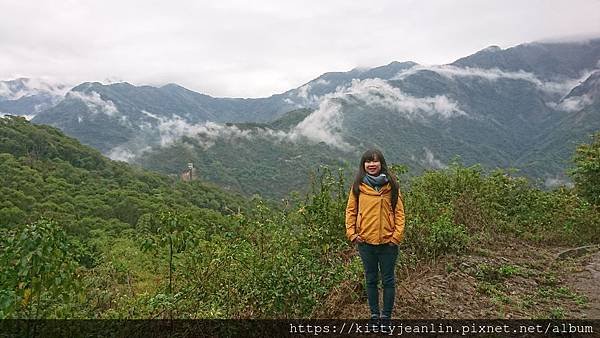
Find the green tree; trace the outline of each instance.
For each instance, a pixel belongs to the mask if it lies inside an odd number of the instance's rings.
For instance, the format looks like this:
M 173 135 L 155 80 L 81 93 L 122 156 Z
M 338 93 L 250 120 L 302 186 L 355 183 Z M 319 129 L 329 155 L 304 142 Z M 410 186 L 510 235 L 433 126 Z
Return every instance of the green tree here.
M 575 183 L 576 189 L 580 196 L 585 197 L 591 204 L 600 205 L 600 132 L 598 132 L 592 136 L 592 142 L 589 144 L 583 144 L 578 146 L 574 155 L 573 160 L 576 166 L 570 173 Z
M 76 289 L 76 270 L 77 266 L 72 254 L 72 248 L 63 229 L 54 222 L 46 220 L 40 220 L 34 223 L 22 226 L 12 231 L 6 231 L 0 242 L 0 318 L 46 318 L 60 316 L 58 312 L 51 312 L 59 307 L 65 307 Z
M 140 226 L 145 233 L 145 238 L 142 244 L 142 251 L 153 251 L 158 254 L 165 253 L 160 250 L 167 250 L 168 274 L 168 284 L 167 295 L 161 294 L 156 295 L 155 298 L 168 298 L 163 303 L 170 307 L 176 302 L 175 296 L 173 292 L 175 286 L 173 279 L 176 266 L 176 255 L 185 251 L 187 247 L 195 245 L 200 236 L 190 224 L 190 220 L 188 215 L 179 213 L 175 211 L 162 209 L 158 214 L 158 222 L 152 219 L 143 222 Z M 173 312 L 169 311 L 171 316 Z

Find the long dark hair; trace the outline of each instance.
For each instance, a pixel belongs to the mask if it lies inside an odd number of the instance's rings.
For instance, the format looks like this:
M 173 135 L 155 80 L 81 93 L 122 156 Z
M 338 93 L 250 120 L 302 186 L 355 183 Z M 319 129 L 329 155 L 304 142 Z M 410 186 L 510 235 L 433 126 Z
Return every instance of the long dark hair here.
M 387 176 L 392 189 L 391 194 L 391 201 L 392 207 L 395 211 L 399 195 L 399 185 L 394 175 L 390 174 L 384 157 L 381 151 L 377 149 L 368 149 L 361 157 L 358 172 L 357 172 L 352 188 L 352 192 L 358 202 L 358 197 L 360 192 L 359 188 L 361 183 L 366 174 L 367 174 L 364 167 L 365 162 L 370 161 L 379 161 L 381 164 L 381 172 Z

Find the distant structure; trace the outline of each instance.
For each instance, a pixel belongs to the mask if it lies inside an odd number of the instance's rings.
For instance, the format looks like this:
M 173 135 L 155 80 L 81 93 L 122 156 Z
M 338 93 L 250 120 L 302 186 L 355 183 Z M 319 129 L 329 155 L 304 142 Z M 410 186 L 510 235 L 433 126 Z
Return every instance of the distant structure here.
M 180 175 L 182 181 L 191 181 L 197 179 L 196 170 L 194 167 L 193 163 L 188 163 L 187 169 L 184 170 Z

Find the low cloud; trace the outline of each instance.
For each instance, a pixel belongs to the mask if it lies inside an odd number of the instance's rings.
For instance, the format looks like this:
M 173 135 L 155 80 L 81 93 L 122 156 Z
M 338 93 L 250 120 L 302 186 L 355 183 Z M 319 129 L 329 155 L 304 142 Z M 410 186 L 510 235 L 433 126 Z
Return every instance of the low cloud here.
M 421 98 L 411 96 L 392 86 L 384 80 L 374 79 L 359 80 L 354 79 L 349 86 L 338 88 L 336 92 L 324 95 L 320 100 L 319 107 L 292 130 L 292 138 L 303 136 L 313 141 L 322 142 L 343 149 L 352 150 L 351 146 L 343 140 L 342 133 L 343 111 L 342 102 L 348 102 L 367 106 L 374 109 L 384 109 L 404 116 L 408 118 L 423 118 L 435 116 L 446 119 L 461 116 L 468 116 L 465 112 L 461 110 L 456 102 L 443 95 Z
M 212 122 L 208 122 L 200 124 L 191 124 L 177 116 L 176 118 L 167 120 L 161 119 L 158 129 L 160 134 L 160 144 L 162 147 L 167 146 L 175 142 L 185 136 L 193 137 L 200 141 L 200 145 L 206 149 L 212 146 L 218 138 L 229 138 L 227 139 L 244 138 L 249 134 L 249 131 L 242 131 L 235 127 L 228 127 L 224 125 Z
M 229 141 L 234 141 L 243 139 L 248 140 L 255 138 L 272 138 L 281 141 L 289 138 L 287 133 L 266 128 L 241 130 L 236 125 L 226 125 L 213 122 L 206 122 L 198 124 L 191 124 L 177 115 L 176 117 L 169 119 L 159 117 L 159 123 L 157 127 L 160 137 L 160 146 L 167 146 L 186 136 L 195 138 L 205 150 L 211 147 L 217 140 L 222 139 Z
M 583 109 L 587 106 L 593 103 L 593 100 L 587 95 L 580 96 L 575 96 L 567 98 L 557 104 L 547 103 L 547 105 L 555 109 L 564 111 L 568 112 L 572 112 L 579 111 Z
M 446 169 L 448 166 L 435 157 L 432 151 L 426 147 L 423 147 L 423 154 L 414 154 L 410 157 L 412 161 L 420 163 L 423 167 L 427 168 L 440 169 Z
M 565 179 L 558 177 L 547 177 L 544 182 L 544 185 L 549 188 L 555 188 L 559 187 L 564 186 L 568 188 L 572 188 L 574 186 L 573 183 Z
M 56 97 L 55 101 L 65 96 L 70 87 L 63 84 L 59 84 L 47 79 L 42 79 L 24 78 L 10 81 L 0 81 L 0 97 L 2 97 L 6 100 L 17 100 L 23 97 L 35 95 L 44 94 Z
M 427 148 L 424 147 L 424 159 L 421 161 L 425 166 L 437 169 L 443 169 L 447 168 L 447 165 L 443 163 L 438 159 L 434 156 L 433 152 Z
M 432 97 L 426 97 L 422 98 L 414 97 L 402 92 L 399 88 L 394 87 L 390 85 L 385 81 L 380 79 L 368 79 L 363 81 L 353 80 L 350 88 L 347 92 L 347 95 L 351 95 L 371 107 L 388 109 L 411 118 L 427 116 L 438 116 L 444 118 L 450 118 L 468 114 L 461 110 L 456 102 L 443 95 L 439 95 Z
M 424 151 L 423 157 L 420 162 L 426 167 L 437 169 L 444 169 L 448 168 L 448 166 L 438 159 L 435 156 L 432 151 L 425 147 L 423 147 L 423 153 Z
M 303 107 L 310 107 L 318 105 L 320 101 L 320 97 L 311 93 L 312 85 L 309 83 L 298 88 L 295 92 L 297 98 L 300 102 L 297 103 L 289 99 L 289 101 Z
M 141 110 L 142 113 L 147 116 L 151 118 L 156 120 L 160 120 L 161 118 L 161 117 L 155 114 L 153 114 L 145 110 Z
M 384 80 L 378 79 L 368 79 L 366 80 L 353 80 L 351 84 L 345 87 L 338 88 L 334 93 L 327 94 L 320 98 L 318 108 L 288 132 L 266 128 L 241 129 L 234 125 L 228 125 L 211 122 L 192 124 L 180 116 L 176 116 L 168 118 L 156 115 L 146 111 L 141 112 L 152 121 L 141 124 L 140 128 L 158 132 L 154 137 L 158 145 L 162 147 L 168 146 L 176 142 L 185 136 L 194 138 L 202 148 L 207 149 L 213 146 L 217 140 L 233 141 L 238 140 L 250 141 L 257 138 L 267 138 L 279 142 L 287 141 L 292 142 L 306 141 L 318 143 L 322 142 L 346 151 L 353 150 L 352 146 L 343 139 L 343 121 L 344 117 L 343 108 L 344 103 L 365 106 L 374 109 L 384 109 L 396 114 L 400 114 L 408 118 L 425 118 L 434 116 L 444 119 L 468 115 L 461 110 L 456 102 L 443 95 L 432 97 L 419 98 L 408 95 L 398 89 L 391 86 Z M 126 148 L 120 147 L 110 152 L 114 158 L 131 160 L 137 152 Z M 87 101 L 99 104 L 97 94 Z M 150 123 L 150 127 L 143 126 Z
M 35 115 L 15 115 L 11 113 L 4 113 L 0 111 L 0 118 L 7 116 L 18 116 L 23 117 L 27 120 L 29 121 L 35 117 Z
M 12 99 L 10 97 L 12 93 L 12 92 L 6 83 L 0 81 L 0 97 L 6 99 Z
M 329 85 L 330 83 L 330 81 L 323 79 L 319 79 L 315 81 L 314 80 L 314 84 L 319 85 Z
M 475 77 L 493 81 L 504 79 L 520 80 L 529 82 L 533 84 L 541 90 L 553 94 L 566 94 L 574 87 L 587 78 L 593 71 L 589 70 L 583 71 L 579 78 L 571 79 L 567 79 L 557 82 L 540 80 L 535 74 L 521 70 L 516 72 L 504 71 L 497 68 L 488 69 L 467 67 L 463 68 L 450 65 L 428 66 L 418 65 L 399 73 L 392 79 L 396 80 L 400 80 L 422 71 L 432 71 L 451 79 L 463 77 Z
M 53 104 L 57 103 L 55 100 L 54 102 L 49 105 L 50 104 L 38 104 L 34 105 L 34 109 L 33 109 L 35 114 L 36 114 L 48 108 Z
M 285 103 L 294 104 L 300 107 L 313 107 L 318 106 L 322 98 L 322 97 L 318 95 L 312 94 L 312 90 L 316 87 L 326 86 L 332 83 L 328 80 L 322 79 L 318 79 L 302 86 L 293 91 L 289 95 L 290 97 L 294 97 L 299 101 L 295 101 L 288 98 L 284 99 Z
M 311 85 L 309 84 L 305 84 L 297 89 L 297 96 L 300 98 L 307 99 L 309 94 L 310 88 L 311 90 Z
M 147 121 L 139 123 L 138 127 L 142 131 L 135 139 L 111 149 L 107 154 L 111 159 L 130 162 L 144 152 L 150 150 L 152 146 L 167 147 L 179 141 L 184 137 L 188 137 L 192 138 L 205 150 L 213 146 L 219 140 L 223 140 L 227 142 L 233 142 L 242 140 L 247 141 L 251 141 L 257 138 L 272 139 L 277 142 L 286 141 L 293 141 L 289 134 L 285 132 L 266 128 L 248 129 L 243 130 L 234 125 L 228 125 L 212 122 L 206 122 L 195 124 L 190 123 L 180 116 L 166 117 L 156 115 L 145 111 L 141 112 L 155 121 L 151 122 Z
M 112 149 L 109 153 L 106 154 L 110 159 L 118 161 L 129 162 L 133 160 L 137 155 L 136 153 L 141 153 L 141 151 L 135 153 L 129 149 L 128 150 L 127 146 L 122 145 Z
M 100 94 L 93 91 L 89 93 L 85 93 L 74 91 L 72 91 L 67 94 L 67 98 L 71 99 L 80 100 L 87 106 L 89 110 L 92 114 L 99 113 L 105 114 L 109 116 L 113 116 L 118 113 L 118 110 L 112 101 L 108 100 L 106 101 L 101 98 Z
M 295 127 L 292 130 L 290 134 L 291 139 L 296 140 L 303 137 L 315 142 L 324 142 L 329 145 L 344 149 L 352 149 L 352 146 L 343 140 L 342 133 L 342 121 L 343 119 L 341 103 L 333 97 L 322 100 L 317 110 L 312 113 L 308 116 Z

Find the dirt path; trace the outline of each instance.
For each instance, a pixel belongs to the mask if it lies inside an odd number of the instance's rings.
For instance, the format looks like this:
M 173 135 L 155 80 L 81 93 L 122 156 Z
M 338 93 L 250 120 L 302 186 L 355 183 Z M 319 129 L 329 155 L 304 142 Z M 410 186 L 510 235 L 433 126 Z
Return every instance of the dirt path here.
M 484 247 L 479 247 L 464 255 L 445 257 L 435 262 L 430 262 L 410 271 L 398 271 L 397 291 L 394 317 L 407 319 L 438 318 L 474 319 L 479 318 L 500 318 L 515 319 L 562 318 L 579 319 L 600 318 L 600 251 L 595 250 L 578 257 L 559 259 L 558 254 L 568 248 L 551 248 L 531 245 L 514 239 L 505 242 L 496 242 Z M 330 304 L 333 311 L 322 316 L 330 318 L 368 318 L 368 307 L 361 280 L 346 287 L 348 293 L 354 293 L 354 297 L 342 297 L 338 304 Z
M 576 270 L 569 281 L 575 290 L 586 297 L 587 301 L 582 310 L 582 317 L 590 319 L 600 319 L 600 250 L 582 257 L 580 260 L 580 269 Z

